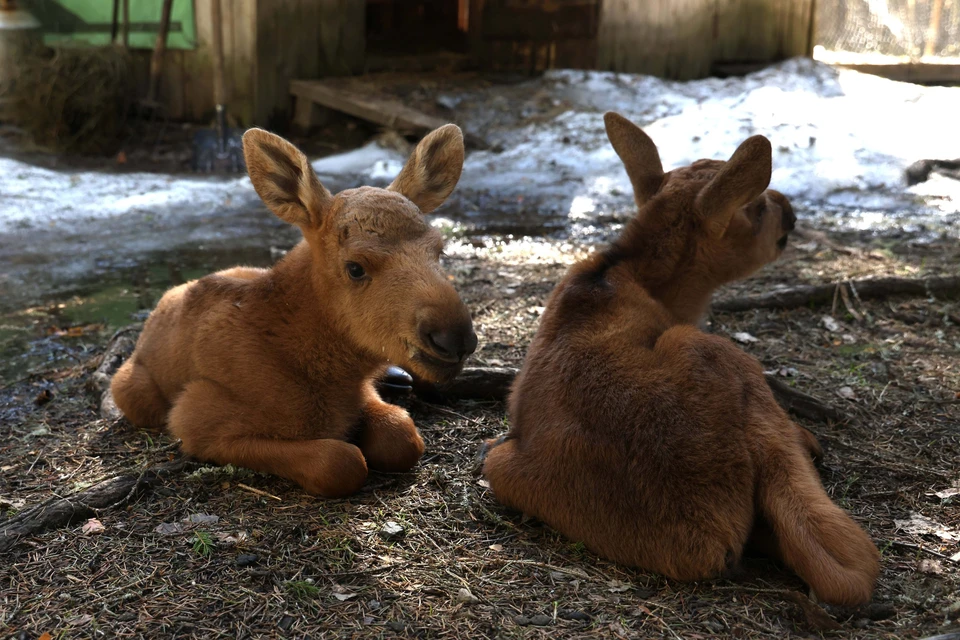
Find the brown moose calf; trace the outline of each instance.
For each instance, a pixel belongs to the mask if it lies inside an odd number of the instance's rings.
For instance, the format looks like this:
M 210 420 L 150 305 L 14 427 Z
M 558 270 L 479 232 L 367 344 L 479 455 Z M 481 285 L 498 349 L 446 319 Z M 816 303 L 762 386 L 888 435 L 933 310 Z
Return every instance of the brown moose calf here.
M 372 381 L 391 361 L 430 381 L 453 378 L 477 344 L 469 313 L 439 267 L 443 239 L 420 215 L 438 207 L 454 189 L 462 169 L 464 150 L 460 128 L 449 124 L 429 134 L 415 150 L 398 177 L 387 189 L 363 187 L 332 195 L 318 180 L 306 157 L 285 139 L 254 128 L 242 138 L 246 162 L 255 191 L 278 217 L 301 228 L 304 239 L 271 269 L 231 268 L 167 291 L 148 320 L 132 356 L 115 375 L 111 388 L 118 407 L 136 425 L 149 428 L 167 427 L 189 455 L 222 464 L 230 463 L 292 479 L 313 495 L 342 496 L 358 491 L 370 468 L 396 471 L 410 469 L 423 454 L 424 444 L 407 411 L 380 400 Z
M 503 503 L 533 515 L 605 557 L 681 580 L 709 579 L 735 567 L 751 534 L 756 534 L 826 602 L 851 605 L 869 601 L 879 569 L 877 551 L 867 534 L 826 495 L 810 457 L 820 452 L 813 435 L 792 422 L 774 400 L 758 362 L 723 338 L 702 333 L 695 326 L 717 285 L 745 276 L 779 256 L 796 221 L 786 197 L 767 188 L 771 177 L 771 146 L 761 135 L 747 139 L 727 162 L 704 160 L 664 174 L 656 147 L 643 131 L 615 113 L 605 115 L 607 133 L 632 182 L 639 211 L 612 246 L 573 266 L 553 292 L 508 402 L 512 429 L 502 439 L 489 441 L 483 471 L 496 497 Z

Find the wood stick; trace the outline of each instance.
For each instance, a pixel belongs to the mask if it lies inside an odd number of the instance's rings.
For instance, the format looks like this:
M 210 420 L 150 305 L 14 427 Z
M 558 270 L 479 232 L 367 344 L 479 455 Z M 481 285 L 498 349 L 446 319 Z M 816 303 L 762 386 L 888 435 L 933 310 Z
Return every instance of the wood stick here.
M 468 367 L 452 382 L 436 388 L 434 392 L 449 398 L 481 400 L 504 400 L 519 370 L 508 367 Z M 766 380 L 778 402 L 787 411 L 804 418 L 819 422 L 843 421 L 846 417 L 835 408 L 810 395 L 794 389 L 774 375 L 767 375 Z M 418 394 L 423 393 L 418 388 Z
M 807 285 L 772 291 L 763 294 L 716 300 L 712 305 L 713 311 L 735 312 L 765 308 L 775 308 L 786 309 L 814 305 L 829 304 L 832 300 L 837 287 L 836 283 L 821 285 Z M 924 278 L 881 277 L 847 281 L 854 286 L 859 299 L 875 299 L 895 295 L 914 295 L 925 296 L 935 294 L 960 294 L 960 276 L 935 276 Z
M 7 520 L 0 529 L 0 552 L 7 551 L 18 543 L 22 538 L 40 533 L 51 528 L 66 526 L 95 515 L 98 510 L 114 508 L 126 503 L 151 488 L 164 478 L 197 466 L 196 462 L 181 459 L 176 461 L 146 468 L 138 472 L 121 474 L 104 480 L 93 486 L 67 497 L 51 499 L 33 508 L 24 511 Z
M 248 485 L 238 482 L 236 486 L 257 495 L 264 497 L 269 498 L 276 501 L 281 501 L 283 500 L 279 497 L 264 491 Z

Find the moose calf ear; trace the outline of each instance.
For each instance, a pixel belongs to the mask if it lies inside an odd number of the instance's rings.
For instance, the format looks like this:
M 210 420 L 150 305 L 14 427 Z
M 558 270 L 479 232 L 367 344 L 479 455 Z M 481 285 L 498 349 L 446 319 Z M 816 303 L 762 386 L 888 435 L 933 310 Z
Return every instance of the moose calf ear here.
M 449 124 L 435 130 L 426 136 L 417 146 L 400 173 L 388 188 L 403 195 L 417 205 L 423 213 L 429 213 L 441 205 L 454 189 L 460 177 L 464 160 L 464 146 L 462 133 L 459 127 L 453 124 Z
M 708 227 L 713 235 L 720 236 L 725 232 L 733 216 L 739 208 L 760 196 L 769 186 L 772 170 L 772 149 L 769 140 L 760 134 L 749 138 L 741 144 L 712 180 L 701 190 L 696 199 L 696 207 L 706 219 Z
M 243 151 L 251 182 L 264 203 L 282 220 L 303 227 L 316 227 L 320 225 L 324 214 L 332 199 L 331 195 L 318 179 L 305 155 L 289 142 L 281 137 L 258 128 L 251 128 L 243 136 Z
M 624 117 L 614 112 L 606 112 L 603 117 L 608 138 L 623 163 L 634 190 L 635 201 L 641 205 L 655 194 L 662 184 L 664 173 L 658 151 L 655 144 L 645 132 Z

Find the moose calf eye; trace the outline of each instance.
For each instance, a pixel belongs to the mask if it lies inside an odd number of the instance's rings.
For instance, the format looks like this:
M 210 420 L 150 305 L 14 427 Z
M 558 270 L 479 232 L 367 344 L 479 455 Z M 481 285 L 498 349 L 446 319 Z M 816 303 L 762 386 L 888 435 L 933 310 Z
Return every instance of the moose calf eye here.
M 354 280 L 360 280 L 364 278 L 366 274 L 364 268 L 360 264 L 353 262 L 346 262 L 346 269 L 349 276 Z

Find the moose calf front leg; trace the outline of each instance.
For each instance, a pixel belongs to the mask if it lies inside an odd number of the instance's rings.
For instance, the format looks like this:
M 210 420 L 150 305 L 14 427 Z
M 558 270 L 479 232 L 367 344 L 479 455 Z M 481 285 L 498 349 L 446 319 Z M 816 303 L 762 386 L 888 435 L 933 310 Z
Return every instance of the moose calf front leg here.
M 362 414 L 359 446 L 370 468 L 390 472 L 407 471 L 415 465 L 424 452 L 424 443 L 410 416 L 403 408 L 383 402 L 373 387 L 372 383 L 366 383 L 364 391 L 364 406 Z
M 268 437 L 272 426 L 265 415 L 259 415 L 230 394 L 225 388 L 209 380 L 200 380 L 189 383 L 177 400 L 169 416 L 168 428 L 172 435 L 181 439 L 184 452 L 200 459 L 222 464 L 232 464 L 284 477 L 297 483 L 309 493 L 326 497 L 343 497 L 358 491 L 366 479 L 367 469 L 363 454 L 356 446 L 337 439 L 287 440 Z

